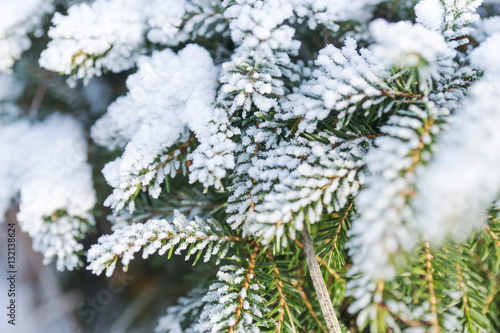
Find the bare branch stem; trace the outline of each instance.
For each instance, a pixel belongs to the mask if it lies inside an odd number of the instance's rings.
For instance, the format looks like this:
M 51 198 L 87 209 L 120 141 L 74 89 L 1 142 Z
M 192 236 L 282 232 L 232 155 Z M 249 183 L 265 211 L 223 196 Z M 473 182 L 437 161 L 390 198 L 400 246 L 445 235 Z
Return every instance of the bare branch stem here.
M 304 250 L 309 269 L 309 271 L 325 320 L 327 324 L 328 330 L 331 333 L 341 333 L 340 326 L 333 307 L 332 303 L 317 261 L 310 234 L 306 226 L 303 227 L 302 234 L 304 241 Z

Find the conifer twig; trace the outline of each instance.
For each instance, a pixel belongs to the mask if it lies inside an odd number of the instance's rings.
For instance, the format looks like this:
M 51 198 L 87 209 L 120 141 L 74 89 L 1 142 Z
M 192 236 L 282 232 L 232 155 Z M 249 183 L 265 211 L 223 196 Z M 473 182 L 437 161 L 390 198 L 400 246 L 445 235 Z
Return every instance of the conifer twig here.
M 488 234 L 492 237 L 499 248 L 500 248 L 500 241 L 498 237 L 491 229 L 488 225 L 485 225 L 484 227 Z
M 323 313 L 328 329 L 329 333 L 341 333 L 341 329 L 332 304 L 329 294 L 323 279 L 319 265 L 317 261 L 310 234 L 306 226 L 303 227 L 302 234 L 304 241 L 304 251 L 305 253 L 310 275 Z
M 438 320 L 437 301 L 434 285 L 433 277 L 432 272 L 432 265 L 431 261 L 433 257 L 430 251 L 430 246 L 427 235 L 425 235 L 424 249 L 425 253 L 426 273 L 425 277 L 426 277 L 428 287 L 430 296 L 429 300 L 430 304 L 430 309 L 433 316 L 432 325 L 436 332 L 440 332 L 439 324 Z
M 299 290 L 300 294 L 300 296 L 303 300 L 310 313 L 317 322 L 319 325 L 323 330 L 324 331 L 326 331 L 326 329 L 323 324 L 317 316 L 314 310 L 312 305 L 308 299 L 306 294 L 301 284 L 295 281 L 294 285 L 296 286 L 297 290 Z
M 316 256 L 316 260 L 317 260 L 319 264 L 323 265 L 328 271 L 340 284 L 345 285 L 345 284 L 344 280 L 343 282 L 339 274 L 329 266 L 327 262 L 323 260 L 320 256 Z M 296 239 L 293 241 L 301 248 L 305 247 L 304 246 L 301 242 Z M 344 267 L 348 268 L 349 264 Z
M 259 253 L 259 244 L 254 249 L 251 255 L 249 260 L 249 264 L 245 276 L 245 280 L 243 284 L 243 289 L 248 290 L 249 289 L 250 281 L 255 275 L 254 268 L 255 268 L 256 258 Z M 244 311 L 244 299 L 240 294 L 239 299 L 239 303 L 236 310 L 235 320 L 233 325 L 229 327 L 228 333 L 232 333 L 237 327 L 239 319 L 240 319 L 242 311 Z
M 332 247 L 333 251 L 337 249 L 337 244 L 338 238 L 340 234 L 342 226 L 344 223 L 350 211 L 353 206 L 353 202 L 351 202 L 351 203 L 347 209 L 346 210 L 344 215 L 337 228 L 333 242 Z
M 468 302 L 467 288 L 463 278 L 462 271 L 460 266 L 457 262 L 455 265 L 458 273 L 459 284 L 462 294 L 463 309 L 466 319 L 469 328 L 472 327 L 470 310 Z
M 35 120 L 39 111 L 41 105 L 45 96 L 47 91 L 47 87 L 43 84 L 39 86 L 31 103 L 29 111 L 29 116 L 31 120 Z
M 489 307 L 495 296 L 498 292 L 498 290 L 493 290 L 488 296 L 485 303 L 482 313 L 485 315 L 487 314 L 488 310 Z
M 280 316 L 278 323 L 278 330 L 281 330 L 281 324 L 284 319 L 284 309 L 287 312 L 293 332 L 297 333 L 288 305 L 286 301 L 285 295 L 283 291 L 283 284 L 279 270 L 276 264 L 271 252 L 267 251 L 266 254 L 268 255 L 270 263 L 274 265 L 273 267 L 273 271 L 275 275 L 277 280 L 276 287 L 278 291 L 280 300 L 279 305 L 281 309 L 279 310 Z

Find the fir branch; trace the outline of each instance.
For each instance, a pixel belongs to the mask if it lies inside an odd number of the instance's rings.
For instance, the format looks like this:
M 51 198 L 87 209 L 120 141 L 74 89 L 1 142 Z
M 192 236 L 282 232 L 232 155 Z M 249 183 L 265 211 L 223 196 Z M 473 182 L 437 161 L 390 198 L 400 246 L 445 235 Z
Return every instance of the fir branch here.
M 496 289 L 495 289 L 491 291 L 491 292 L 488 296 L 485 303 L 484 307 L 482 311 L 483 314 L 486 315 L 489 309 L 490 304 L 493 302 L 495 295 L 500 291 Z
M 316 259 L 318 263 L 325 267 L 328 271 L 337 281 L 339 283 L 342 285 L 345 285 L 345 282 L 335 270 L 325 261 L 319 256 L 316 256 Z M 299 247 L 303 249 L 304 248 L 304 244 L 299 241 L 300 240 L 294 239 L 294 241 Z
M 273 272 L 275 276 L 276 280 L 276 288 L 278 292 L 279 298 L 279 302 L 278 306 L 280 307 L 279 312 L 279 318 L 277 324 L 278 332 L 281 332 L 282 327 L 282 323 L 284 319 L 284 311 L 285 309 L 289 318 L 293 333 L 296 333 L 296 331 L 292 316 L 284 294 L 282 278 L 273 256 L 271 252 L 266 251 L 267 256 L 268 254 L 269 261 L 273 266 Z
M 383 133 L 381 134 L 372 134 L 360 135 L 353 138 L 348 138 L 344 140 L 334 143 L 331 147 L 331 149 L 335 149 L 340 146 L 347 142 L 351 141 L 356 140 L 359 138 L 364 138 L 373 140 L 379 137 L 387 135 Z M 308 157 L 307 155 L 304 159 Z
M 208 288 L 205 281 L 202 283 L 187 293 L 187 295 L 179 298 L 177 301 L 177 305 L 168 307 L 165 315 L 159 318 L 157 327 L 155 329 L 154 333 L 174 333 L 179 326 L 185 333 L 195 333 L 194 327 L 196 324 L 199 316 L 205 303 L 202 299 L 206 295 Z
M 424 97 L 422 94 L 418 93 L 413 93 L 396 91 L 390 92 L 391 91 L 382 90 L 380 95 L 386 96 L 390 98 L 395 99 L 399 97 L 404 97 L 410 99 L 408 100 L 401 101 L 404 102 L 409 103 L 416 102 L 415 99 L 420 100 Z
M 335 233 L 334 240 L 333 238 L 332 243 L 331 247 L 333 251 L 337 250 L 337 241 L 342 227 L 354 204 L 352 201 L 351 203 L 346 210 L 339 224 Z
M 457 263 L 455 264 L 458 274 L 458 280 L 460 288 L 462 292 L 462 305 L 464 313 L 465 314 L 469 329 L 473 329 L 473 326 L 471 320 L 471 315 L 469 305 L 469 301 L 467 295 L 467 287 L 464 281 L 462 270 L 459 264 Z
M 348 244 L 353 261 L 350 275 L 362 273 L 363 278 L 351 280 L 348 287 L 356 297 L 356 301 L 350 306 L 353 311 L 361 310 L 366 312 L 362 317 L 365 321 L 372 305 L 378 308 L 383 296 L 367 286 L 382 280 L 392 280 L 396 274 L 395 265 L 404 251 L 411 251 L 416 244 L 419 236 L 417 232 L 412 229 L 416 223 L 412 203 L 417 191 L 417 184 L 414 178 L 416 168 L 426 163 L 435 143 L 437 134 L 443 126 L 448 110 L 437 108 L 432 102 L 427 102 L 424 110 L 412 104 L 407 111 L 401 111 L 390 118 L 388 124 L 380 129 L 389 136 L 378 138 L 375 142 L 376 147 L 367 154 L 367 167 L 370 174 L 365 183 L 367 187 L 356 197 L 356 205 L 359 215 L 350 232 L 351 238 Z M 380 317 L 378 322 L 383 323 L 384 319 Z M 369 318 L 375 326 L 374 318 Z M 365 302 L 368 297 L 373 300 Z M 373 238 L 373 234 L 379 235 Z M 356 289 L 362 290 L 356 293 Z
M 127 88 L 129 93 L 116 99 L 92 128 L 92 140 L 111 150 L 125 150 L 107 153 L 103 173 L 113 192 L 104 203 L 113 209 L 114 233 L 100 237 L 87 253 L 89 271 L 110 276 L 120 262 L 125 271 L 134 256 L 184 254 L 196 264 L 201 257 L 218 265 L 222 259 L 233 264 L 218 266 L 215 281 L 205 281 L 215 273 L 213 265 L 205 265 L 212 272 L 203 276 L 199 265 L 191 277 L 203 281 L 168 311 L 156 329 L 157 333 L 326 332 L 475 332 L 500 332 L 500 226 L 495 206 L 486 226 L 482 214 L 500 192 L 498 87 L 500 42 L 498 8 L 489 4 L 475 14 L 481 0 L 426 0 L 410 1 L 354 0 L 106 0 L 61 2 L 30 0 L 31 6 L 0 5 L 0 17 L 16 13 L 0 31 L 0 69 L 28 74 L 25 92 L 17 94 L 5 75 L 0 77 L 0 216 L 20 193 L 19 226 L 33 238 L 33 248 L 42 251 L 46 260 L 58 257 L 58 267 L 75 268 L 84 245 L 76 242 L 92 230 L 102 210 L 90 211 L 95 202 L 90 169 L 102 163 L 87 162 L 87 147 L 78 159 L 83 171 L 65 179 L 52 178 L 51 159 L 73 165 L 73 156 L 52 157 L 26 129 L 33 125 L 19 117 L 43 118 L 54 109 L 90 109 L 95 113 L 82 116 L 86 127 L 111 100 Z M 76 87 L 75 94 L 56 84 L 55 74 L 46 75 L 32 66 L 47 38 L 51 39 L 40 57 L 39 65 L 70 75 L 69 84 L 114 72 L 133 71 L 96 80 L 87 88 Z M 478 25 L 473 44 L 466 41 L 479 14 L 489 17 Z M 43 139 L 63 133 L 68 126 L 56 126 Z M 56 10 L 50 27 L 41 16 Z M 17 159 L 19 140 L 29 149 Z M 20 66 L 11 67 L 24 51 Z M 33 37 L 47 27 L 41 40 Z M 104 94 L 94 94 L 94 82 Z
M 181 171 L 185 176 L 187 173 L 187 167 L 190 162 L 186 160 L 187 148 L 193 144 L 195 137 L 192 135 L 188 137 L 183 136 L 178 139 L 176 143 L 157 156 L 154 161 L 145 168 L 133 173 L 129 174 L 124 182 L 119 188 L 115 188 L 112 195 L 107 198 L 104 204 L 110 206 L 119 212 L 123 207 L 127 207 L 132 214 L 135 209 L 135 200 L 141 192 L 148 192 L 152 198 L 158 198 L 162 189 L 162 185 L 166 180 L 168 183 L 168 177 L 173 178 Z
M 258 244 L 253 250 L 252 254 L 250 255 L 248 264 L 243 284 L 243 288 L 248 291 L 250 282 L 255 274 L 254 270 L 256 262 L 256 258 L 260 249 Z M 238 305 L 236 309 L 235 317 L 233 325 L 229 327 L 228 333 L 232 333 L 234 329 L 238 326 L 239 321 L 242 311 L 244 303 L 244 297 L 240 294 L 238 301 Z
M 315 320 L 323 331 L 327 332 L 327 330 L 324 326 L 322 322 L 318 317 L 315 310 L 314 310 L 312 305 L 307 296 L 307 295 L 302 286 L 299 282 L 295 281 L 294 285 L 295 285 L 297 289 L 300 293 L 300 296 L 303 300 L 308 310 L 311 315 Z
M 427 281 L 427 284 L 429 292 L 429 296 L 430 310 L 433 315 L 432 323 L 432 327 L 434 328 L 436 333 L 440 332 L 437 309 L 437 300 L 435 291 L 434 286 L 432 270 L 432 255 L 430 251 L 430 246 L 426 235 L 426 238 L 424 244 L 425 257 L 426 271 L 425 277 Z
M 500 249 L 500 240 L 498 236 L 494 233 L 488 225 L 484 225 L 484 228 L 487 232 L 494 240 L 496 245 L 497 245 L 498 249 Z
M 292 115 L 301 119 L 296 128 L 299 133 L 311 133 L 317 128 L 318 122 L 331 116 L 335 117 L 337 130 L 345 128 L 351 120 L 361 114 L 367 119 L 373 119 L 379 117 L 384 113 L 390 110 L 389 97 L 382 95 L 382 91 L 393 93 L 389 80 L 390 74 L 382 64 L 371 52 L 366 49 L 357 50 L 357 42 L 351 38 L 347 38 L 343 48 L 339 49 L 330 44 L 321 50 L 316 63 L 319 69 L 314 71 L 311 79 L 301 85 L 299 92 L 289 96 L 288 101 L 284 104 L 285 114 L 288 119 Z
M 320 221 L 323 211 L 329 212 L 338 211 L 348 204 L 351 196 L 356 194 L 364 179 L 363 166 L 363 158 L 371 143 L 369 137 L 357 137 L 351 140 L 346 140 L 330 137 L 330 144 L 298 138 L 288 142 L 283 142 L 274 149 L 267 152 L 250 168 L 249 173 L 262 181 L 260 187 L 270 189 L 263 193 L 263 197 L 255 207 L 255 213 L 249 216 L 253 219 L 249 230 L 255 235 L 264 237 L 263 242 L 270 242 L 275 235 L 282 236 L 288 231 L 290 238 L 294 239 L 296 231 L 301 229 L 306 219 L 311 224 Z M 283 243 L 287 241 L 283 237 L 279 237 Z
M 156 165 L 143 170 L 141 173 L 145 173 L 154 170 L 158 170 L 163 167 L 177 156 L 179 151 L 184 155 L 187 155 L 187 149 L 192 142 L 194 141 L 195 137 L 194 135 L 191 135 L 186 141 L 172 148 L 163 161 Z M 189 160 L 187 163 L 188 167 L 189 165 Z
M 161 256 L 169 250 L 169 258 L 176 246 L 175 255 L 188 248 L 186 259 L 197 253 L 197 260 L 206 248 L 204 260 L 208 261 L 212 255 L 217 255 L 219 259 L 224 258 L 229 248 L 236 242 L 247 242 L 247 239 L 225 234 L 223 229 L 213 221 L 203 222 L 199 217 L 190 222 L 176 210 L 171 221 L 164 220 L 150 220 L 144 224 L 135 224 L 116 230 L 114 234 L 100 237 L 97 244 L 93 245 L 88 252 L 88 269 L 98 276 L 105 268 L 107 277 L 112 275 L 119 257 L 125 269 L 136 253 L 143 249 L 143 259 L 157 251 Z
M 240 263 L 237 265 L 232 265 L 222 266 L 217 274 L 218 280 L 210 286 L 209 291 L 203 299 L 206 303 L 200 316 L 199 322 L 195 327 L 198 332 L 218 332 L 225 330 L 230 332 L 249 331 L 260 331 L 259 327 L 268 327 L 270 323 L 263 314 L 269 311 L 265 305 L 269 300 L 265 298 L 267 294 L 255 275 L 256 271 L 256 266 L 259 261 L 259 257 L 261 253 L 259 244 L 254 244 L 247 247 L 249 257 L 242 259 L 234 256 L 229 259 Z

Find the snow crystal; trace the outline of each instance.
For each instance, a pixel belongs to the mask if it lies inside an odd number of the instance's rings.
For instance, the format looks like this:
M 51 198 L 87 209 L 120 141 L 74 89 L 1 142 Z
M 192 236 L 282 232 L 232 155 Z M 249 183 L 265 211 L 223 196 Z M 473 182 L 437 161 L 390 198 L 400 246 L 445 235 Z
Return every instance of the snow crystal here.
M 441 32 L 442 26 L 444 22 L 444 8 L 443 3 L 439 0 L 422 0 L 414 6 L 416 17 L 416 22 L 421 24 L 429 29 Z
M 10 72 L 15 60 L 19 59 L 24 51 L 30 48 L 31 42 L 27 34 L 35 31 L 42 24 L 42 20 L 45 15 L 53 10 L 52 0 L 28 0 L 18 1 L 2 0 L 0 3 L 1 10 L 0 15 L 0 71 L 5 72 Z
M 284 142 L 272 150 L 266 153 L 250 167 L 248 173 L 251 178 L 264 182 L 273 182 L 278 179 L 281 183 L 273 186 L 269 192 L 265 194 L 263 200 L 255 205 L 254 212 L 248 215 L 252 223 L 249 229 L 254 235 L 263 236 L 263 242 L 267 244 L 273 236 L 280 237 L 284 230 L 282 223 L 288 224 L 292 239 L 296 233 L 294 229 L 301 230 L 305 221 L 304 210 L 308 211 L 307 216 L 309 223 L 315 223 L 320 219 L 323 209 L 330 207 L 331 211 L 342 209 L 348 201 L 348 197 L 356 194 L 360 184 L 358 172 L 364 165 L 363 159 L 366 149 L 361 146 L 369 147 L 371 142 L 367 139 L 361 138 L 340 144 L 333 150 L 331 145 L 299 139 L 291 142 Z M 352 170 L 351 181 L 345 176 Z M 237 222 L 237 219 L 229 218 L 228 222 Z M 277 230 L 274 224 L 278 223 L 282 225 Z M 227 209 L 234 209 L 232 202 Z
M 293 15 L 292 7 L 286 0 L 264 1 L 251 1 L 223 2 L 223 6 L 228 6 L 224 14 L 230 21 L 231 36 L 237 47 L 229 62 L 223 63 L 220 81 L 224 84 L 219 91 L 217 101 L 221 108 L 216 110 L 209 122 L 209 135 L 189 158 L 192 162 L 190 169 L 190 182 L 199 181 L 206 187 L 213 186 L 218 189 L 222 188 L 221 179 L 226 176 L 227 170 L 235 168 L 244 173 L 244 168 L 238 168 L 234 154 L 237 149 L 249 155 L 253 145 L 244 146 L 235 144 L 231 138 L 240 132 L 239 128 L 230 126 L 229 121 L 233 116 L 247 118 L 253 110 L 258 109 L 258 115 L 279 109 L 278 97 L 284 95 L 282 76 L 291 74 L 288 67 L 295 67 L 288 56 L 297 54 L 300 43 L 293 39 L 294 29 L 283 23 Z M 242 137 L 242 143 L 262 141 L 269 147 L 275 142 L 269 134 L 264 136 L 257 134 L 247 138 Z M 245 164 L 247 157 L 239 159 Z
M 234 42 L 239 46 L 235 53 L 236 57 L 239 54 L 247 56 L 251 53 L 257 64 L 261 64 L 265 62 L 275 63 L 278 55 L 274 51 L 291 51 L 296 52 L 301 44 L 297 41 L 292 39 L 295 30 L 289 26 L 283 24 L 286 19 L 292 17 L 293 13 L 293 6 L 286 0 L 267 0 L 265 1 L 240 1 L 228 7 L 224 13 L 225 18 L 230 19 L 231 36 Z
M 228 265 L 220 268 L 217 274 L 218 282 L 213 283 L 210 287 L 208 292 L 202 300 L 208 304 L 205 304 L 199 317 L 199 322 L 194 328 L 196 332 L 210 332 L 215 333 L 221 331 L 223 327 L 231 326 L 235 326 L 235 332 L 259 332 L 260 330 L 252 325 L 252 318 L 249 312 L 259 317 L 262 317 L 261 312 L 255 303 L 244 302 L 243 309 L 242 319 L 237 322 L 235 316 L 236 310 L 240 306 L 240 289 L 242 284 L 245 279 L 246 268 L 242 268 L 232 265 Z M 258 289 L 251 289 L 246 291 L 249 297 L 258 296 Z M 219 302 L 220 299 L 228 300 L 223 303 Z
M 485 70 L 484 77 L 472 85 L 469 96 L 457 113 L 455 122 L 449 132 L 445 134 L 437 152 L 429 166 L 420 177 L 421 189 L 419 196 L 420 225 L 430 238 L 439 240 L 450 234 L 460 239 L 468 234 L 468 229 L 481 227 L 486 218 L 485 211 L 497 196 L 500 185 L 500 173 L 498 172 L 500 143 L 498 128 L 500 121 L 498 106 L 500 102 L 500 83 L 498 79 L 500 72 L 497 55 L 500 51 L 500 33 L 491 37 L 471 53 L 471 62 Z
M 361 273 L 363 277 L 349 281 L 348 291 L 356 300 L 351 307 L 351 311 L 356 312 L 360 310 L 369 311 L 372 300 L 376 302 L 373 285 L 380 280 L 392 280 L 396 273 L 393 263 L 395 258 L 402 251 L 411 251 L 417 240 L 417 234 L 414 230 L 415 217 L 413 211 L 406 206 L 416 188 L 413 170 L 421 161 L 417 158 L 422 150 L 432 147 L 432 140 L 427 146 L 421 147 L 423 133 L 431 131 L 424 128 L 424 124 L 433 121 L 441 120 L 448 114 L 448 110 L 436 108 L 432 103 L 427 102 L 425 111 L 413 105 L 403 116 L 397 114 L 390 117 L 388 124 L 381 128 L 381 132 L 389 135 L 377 138 L 374 143 L 375 147 L 366 154 L 365 162 L 368 168 L 365 187 L 356 198 L 356 204 L 359 215 L 353 223 L 350 232 L 351 237 L 348 243 L 349 252 L 353 259 L 353 265 L 349 272 L 350 276 Z
M 278 113 L 277 117 L 289 116 L 305 118 L 298 125 L 298 132 L 311 132 L 315 130 L 317 122 L 329 116 L 332 111 L 339 112 L 337 125 L 340 129 L 343 125 L 342 118 L 347 117 L 346 108 L 350 114 L 357 108 L 350 108 L 361 100 L 366 99 L 373 104 L 381 103 L 387 98 L 381 95 L 381 90 L 392 92 L 392 90 L 385 81 L 389 74 L 382 60 L 374 56 L 372 52 L 366 49 L 357 50 L 357 44 L 355 40 L 347 37 L 344 47 L 339 49 L 332 45 L 328 45 L 320 51 L 316 61 L 317 69 L 312 72 L 312 79 L 301 84 L 300 89 L 297 93 L 289 95 L 287 100 L 282 103 L 285 111 L 283 116 Z
M 389 66 L 396 66 L 404 68 L 413 67 L 418 67 L 419 72 L 421 77 L 420 82 L 421 89 L 428 92 L 429 86 L 425 87 L 424 84 L 432 78 L 438 78 L 441 71 L 443 71 L 442 67 L 451 67 L 451 61 L 455 56 L 456 52 L 449 47 L 441 33 L 428 29 L 420 24 L 413 24 L 407 21 L 402 21 L 395 23 L 390 23 L 382 19 L 374 20 L 370 25 L 370 31 L 376 43 L 370 47 L 378 58 L 386 60 Z
M 149 40 L 156 43 L 175 46 L 180 42 L 184 42 L 189 36 L 185 33 L 181 33 L 181 28 L 188 4 L 188 0 L 153 0 L 150 5 L 146 6 L 146 11 L 147 22 L 151 29 L 147 34 Z
M 180 162 L 173 158 L 169 158 L 168 149 L 176 143 L 185 142 L 188 138 L 190 129 L 202 143 L 208 135 L 208 122 L 213 118 L 216 82 L 218 71 L 206 50 L 196 45 L 189 45 L 177 54 L 168 49 L 155 53 L 150 57 L 143 57 L 138 61 L 139 71 L 127 79 L 129 92 L 125 97 L 121 97 L 108 108 L 108 112 L 92 127 L 92 136 L 97 142 L 110 148 L 125 146 L 125 151 L 121 157 L 105 166 L 103 172 L 109 184 L 116 189 L 105 203 L 118 210 L 122 208 L 124 203 L 136 190 L 137 186 L 146 186 L 152 183 L 150 193 L 155 197 L 159 196 L 160 185 L 166 175 L 175 176 L 176 171 L 180 168 Z M 171 157 L 178 157 L 178 152 Z M 166 162 L 158 167 L 162 162 Z
M 13 75 L 2 73 L 0 73 L 0 122 L 4 123 L 17 120 L 21 114 L 21 110 L 14 102 L 19 98 L 23 91 L 23 86 L 21 82 Z
M 216 0 L 158 0 L 150 1 L 148 0 L 146 8 L 147 22 L 150 29 L 147 34 L 147 38 L 152 42 L 171 46 L 175 46 L 188 40 L 193 40 L 198 36 L 202 36 L 208 39 L 213 38 L 214 34 L 228 35 L 227 22 L 220 10 L 220 1 Z
M 87 257 L 89 264 L 86 270 L 91 270 L 94 274 L 99 275 L 106 269 L 106 276 L 111 276 L 115 268 L 114 263 L 112 266 L 112 260 L 117 260 L 119 256 L 123 265 L 126 267 L 139 251 L 144 248 L 143 253 L 143 259 L 156 252 L 163 256 L 171 247 L 178 246 L 175 254 L 179 255 L 182 250 L 186 249 L 189 243 L 190 235 L 196 234 L 196 241 L 204 240 L 194 247 L 186 257 L 187 259 L 198 251 L 202 251 L 210 244 L 208 242 L 220 244 L 225 242 L 225 237 L 217 237 L 217 232 L 221 232 L 218 227 L 207 223 L 196 217 L 192 220 L 187 220 L 185 216 L 178 211 L 174 211 L 172 218 L 158 220 L 152 219 L 143 224 L 136 224 L 128 225 L 116 230 L 112 235 L 104 235 L 100 237 L 97 244 L 92 245 L 88 252 Z M 227 246 L 231 246 L 230 242 Z
M 469 25 L 479 19 L 479 15 L 475 13 L 477 8 L 484 0 L 469 0 L 465 1 L 447 0 L 421 0 L 415 6 L 416 22 L 421 24 L 427 28 L 442 34 L 449 45 L 454 48 L 468 43 L 468 38 L 458 38 L 470 34 L 472 29 Z
M 472 29 L 468 25 L 475 22 L 480 16 L 475 13 L 477 8 L 484 0 L 470 0 L 466 1 L 446 0 L 421 0 L 415 7 L 416 21 L 429 29 L 442 33 L 448 43 L 452 47 L 456 47 L 467 43 L 469 39 L 465 38 L 458 39 L 458 37 L 469 35 Z
M 484 18 L 476 22 L 474 26 L 475 29 L 472 31 L 472 35 L 476 41 L 481 42 L 485 41 L 489 37 L 496 33 L 500 33 L 500 16 L 494 16 L 492 17 Z
M 306 21 L 309 28 L 313 30 L 319 25 L 323 25 L 336 32 L 339 28 L 338 22 L 354 20 L 363 22 L 371 18 L 372 14 L 371 12 L 374 6 L 383 1 L 381 0 L 357 0 L 349 1 L 343 0 L 339 1 L 319 0 L 290 0 L 294 10 L 299 19 L 299 22 Z
M 485 41 L 478 46 L 470 55 L 470 59 L 472 64 L 485 71 L 486 75 L 488 76 L 488 80 L 492 80 L 494 82 L 498 82 L 498 75 L 500 75 L 500 63 L 498 60 L 498 55 L 500 52 L 500 31 L 499 33 L 494 34 Z M 493 88 L 487 88 L 487 90 L 491 90 Z
M 395 23 L 390 23 L 381 19 L 373 21 L 370 25 L 370 30 L 376 42 L 372 48 L 374 52 L 379 58 L 387 60 L 390 64 L 402 67 L 411 67 L 419 65 L 421 60 L 431 64 L 436 62 L 441 55 L 454 55 L 447 46 L 441 34 L 427 29 L 423 26 L 418 24 L 413 24 L 407 21 L 402 21 Z
M 48 33 L 51 40 L 46 49 L 42 52 L 39 63 L 41 67 L 64 74 L 72 75 L 74 79 L 84 78 L 88 80 L 94 76 L 100 76 L 104 70 L 119 72 L 133 67 L 142 50 L 146 28 L 143 2 L 135 0 L 97 0 L 91 4 L 83 3 L 74 5 L 69 8 L 67 16 L 56 12 L 52 21 L 54 26 L 50 28 Z
M 48 33 L 51 40 L 41 55 L 40 64 L 44 68 L 70 76 L 69 84 L 74 85 L 77 79 L 85 78 L 85 83 L 94 76 L 99 76 L 106 71 L 119 72 L 132 68 L 141 55 L 146 52 L 146 37 L 150 42 L 175 46 L 198 34 L 209 38 L 214 32 L 207 27 L 216 24 L 211 28 L 221 33 L 227 25 L 222 15 L 215 10 L 217 4 L 212 0 L 96 0 L 90 4 L 86 3 L 75 4 L 68 9 L 67 15 L 56 13 L 52 21 L 54 26 L 50 28 Z

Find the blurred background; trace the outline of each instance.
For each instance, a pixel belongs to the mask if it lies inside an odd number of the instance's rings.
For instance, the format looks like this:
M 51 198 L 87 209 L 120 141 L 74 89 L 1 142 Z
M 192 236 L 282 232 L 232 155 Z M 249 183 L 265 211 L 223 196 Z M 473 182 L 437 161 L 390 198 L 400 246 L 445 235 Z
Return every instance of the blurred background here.
M 109 332 L 153 332 L 159 317 L 165 314 L 166 307 L 175 303 L 178 297 L 184 294 L 191 288 L 183 278 L 195 268 L 181 257 L 175 256 L 167 261 L 166 257 L 152 256 L 147 261 L 138 258 L 132 262 L 127 273 L 118 268 L 112 277 L 96 276 L 86 270 L 58 272 L 54 262 L 44 266 L 42 254 L 32 251 L 32 239 L 22 231 L 15 217 L 19 207 L 19 198 L 14 198 L 4 220 L 0 225 L 0 270 L 2 278 L 0 282 L 0 301 L 1 309 L 0 332 L 46 333 Z M 72 115 L 83 124 L 89 144 L 88 161 L 93 169 L 93 179 L 98 202 L 94 209 L 97 230 L 84 240 L 85 249 L 96 243 L 99 235 L 111 233 L 111 225 L 106 217 L 112 212 L 101 204 L 111 191 L 100 172 L 104 164 L 118 156 L 120 152 L 109 151 L 94 144 L 89 135 L 90 126 L 105 112 L 108 105 L 119 96 L 126 93 L 125 81 L 130 72 L 107 75 L 103 78 L 92 79 L 86 87 L 80 82 L 74 90 L 66 85 L 66 78 L 42 69 L 38 65 L 39 56 L 48 41 L 46 32 L 50 24 L 50 17 L 45 17 L 44 28 L 30 36 L 32 46 L 15 65 L 12 74 L 0 74 L 0 95 L 14 96 L 10 102 L 18 105 L 21 113 L 13 116 L 40 122 L 55 112 Z M 16 292 L 16 327 L 7 323 L 6 306 L 9 301 L 7 294 L 9 288 L 7 260 L 7 223 L 16 223 L 16 263 L 17 269 Z M 82 1 L 57 1 L 56 10 L 64 14 L 69 5 Z M 9 117 L 9 109 L 0 96 L 0 121 Z

